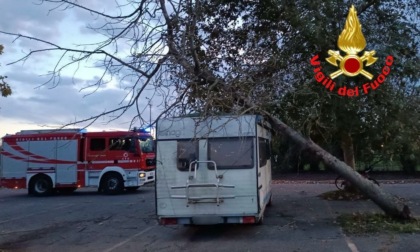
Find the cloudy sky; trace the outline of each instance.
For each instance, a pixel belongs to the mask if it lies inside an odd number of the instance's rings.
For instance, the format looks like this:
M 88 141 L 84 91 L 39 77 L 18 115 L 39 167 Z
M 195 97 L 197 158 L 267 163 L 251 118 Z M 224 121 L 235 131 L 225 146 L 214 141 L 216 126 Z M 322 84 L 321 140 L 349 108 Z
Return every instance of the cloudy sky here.
M 117 107 L 120 102 L 124 100 L 126 92 L 114 78 L 109 84 L 104 86 L 92 93 L 92 89 L 82 88 L 94 83 L 102 73 L 100 69 L 80 67 L 75 76 L 73 67 L 63 72 L 58 85 L 54 85 L 50 83 L 45 84 L 49 79 L 48 72 L 52 70 L 60 54 L 47 52 L 35 55 L 24 61 L 9 65 L 8 64 L 19 59 L 32 50 L 43 48 L 39 43 L 29 40 L 15 40 L 16 37 L 0 34 L 0 43 L 5 47 L 4 54 L 0 56 L 0 75 L 8 76 L 7 81 L 12 88 L 13 94 L 6 98 L 0 97 L 0 136 L 26 129 L 32 129 L 56 127 L 94 116 Z M 81 11 L 74 8 L 69 10 L 52 10 L 54 6 L 47 3 L 40 4 L 40 0 L 2 0 L 1 5 L 2 13 L 0 17 L 0 31 L 8 32 L 37 37 L 56 44 L 68 46 L 82 43 L 99 42 L 102 38 L 87 29 L 88 25 L 100 22 L 97 17 L 88 12 Z M 88 131 L 103 130 L 128 129 L 131 121 L 136 113 L 133 109 L 117 120 L 109 122 L 115 115 L 102 116 L 97 122 L 88 127 Z M 101 11 L 115 10 L 114 1 L 88 0 L 89 5 Z M 139 107 L 143 113 L 144 118 L 149 118 L 149 107 L 145 96 Z M 152 116 L 157 114 L 158 108 L 152 106 Z M 79 124 L 74 127 L 84 128 L 87 124 Z M 142 126 L 139 121 L 138 127 Z

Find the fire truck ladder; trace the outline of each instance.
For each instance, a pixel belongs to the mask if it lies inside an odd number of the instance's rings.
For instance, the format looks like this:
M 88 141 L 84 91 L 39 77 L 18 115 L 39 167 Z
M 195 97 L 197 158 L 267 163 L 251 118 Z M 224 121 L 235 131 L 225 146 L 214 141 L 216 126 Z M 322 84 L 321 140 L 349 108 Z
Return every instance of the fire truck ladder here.
M 214 202 L 218 205 L 223 202 L 224 199 L 231 198 L 235 198 L 235 195 L 221 195 L 220 188 L 235 188 L 235 185 L 226 185 L 221 183 L 221 179 L 223 179 L 223 175 L 218 173 L 217 166 L 215 162 L 210 160 L 208 161 L 196 161 L 191 162 L 189 166 L 189 172 L 187 181 L 186 185 L 176 186 L 171 186 L 171 189 L 181 189 L 186 188 L 186 195 L 171 195 L 171 198 L 180 199 L 187 199 L 188 204 L 199 203 L 205 203 Z M 199 163 L 211 163 L 214 165 L 214 169 L 216 181 L 213 183 L 197 183 L 197 172 Z M 195 196 L 191 196 L 190 189 L 193 188 L 216 188 L 216 196 L 209 195 Z M 191 170 L 194 165 L 194 171 Z
M 30 134 L 38 134 L 55 133 L 80 133 L 84 129 L 78 128 L 74 129 L 46 129 L 28 130 L 21 130 L 21 131 L 16 133 L 17 135 Z

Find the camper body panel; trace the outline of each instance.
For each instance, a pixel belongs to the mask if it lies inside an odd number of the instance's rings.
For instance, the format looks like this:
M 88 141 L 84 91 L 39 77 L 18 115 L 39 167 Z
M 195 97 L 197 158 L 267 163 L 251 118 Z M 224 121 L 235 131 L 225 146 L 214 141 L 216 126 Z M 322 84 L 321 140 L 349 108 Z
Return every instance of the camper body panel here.
M 188 171 L 179 171 L 175 162 L 172 161 L 177 159 L 177 153 L 173 151 L 176 147 L 176 141 L 163 141 L 157 143 L 157 160 L 159 161 L 157 165 L 156 194 L 158 209 L 158 214 L 164 216 L 175 216 L 184 217 L 192 214 L 197 215 L 213 215 L 218 214 L 235 215 L 239 212 L 249 214 L 258 214 L 258 200 L 257 189 L 255 185 L 257 178 L 256 173 L 254 169 L 238 170 L 219 170 L 218 172 L 223 175 L 222 183 L 234 182 L 235 188 L 219 188 L 220 195 L 235 195 L 235 199 L 225 199 L 223 203 L 219 205 L 210 203 L 196 204 L 186 204 L 186 199 L 173 198 L 170 196 L 185 195 L 185 188 L 172 189 L 171 186 L 185 185 L 190 175 Z M 214 170 L 209 170 L 205 164 L 200 164 L 197 170 L 196 182 L 201 183 L 215 183 L 216 179 Z M 215 196 L 215 188 L 203 187 L 205 188 L 195 188 L 189 191 L 191 197 L 208 195 L 209 196 Z M 203 143 L 200 147 L 206 147 Z M 162 162 L 162 166 L 158 165 Z
M 156 202 L 157 214 L 163 225 L 162 220 L 177 218 L 177 223 L 188 224 L 243 223 L 246 216 L 245 221 L 257 222 L 262 219 L 263 212 L 271 195 L 271 167 L 266 167 L 271 163 L 265 162 L 265 166 L 259 167 L 259 138 L 267 139 L 261 142 L 269 143 L 272 135 L 258 123 L 259 116 L 242 116 L 240 117 L 202 118 L 176 118 L 160 120 L 157 125 L 157 153 Z

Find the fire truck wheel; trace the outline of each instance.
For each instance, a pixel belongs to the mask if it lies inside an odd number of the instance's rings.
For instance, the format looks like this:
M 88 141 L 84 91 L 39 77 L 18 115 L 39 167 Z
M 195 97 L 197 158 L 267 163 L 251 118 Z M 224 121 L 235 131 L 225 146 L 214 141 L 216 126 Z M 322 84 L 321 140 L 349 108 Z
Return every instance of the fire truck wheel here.
M 109 173 L 104 176 L 101 181 L 101 188 L 105 194 L 117 194 L 122 192 L 124 188 L 123 180 L 120 174 L 116 173 Z
M 44 175 L 36 175 L 30 180 L 29 187 L 29 194 L 31 194 L 37 196 L 44 196 L 48 195 L 52 193 L 52 184 L 51 180 L 48 176 Z

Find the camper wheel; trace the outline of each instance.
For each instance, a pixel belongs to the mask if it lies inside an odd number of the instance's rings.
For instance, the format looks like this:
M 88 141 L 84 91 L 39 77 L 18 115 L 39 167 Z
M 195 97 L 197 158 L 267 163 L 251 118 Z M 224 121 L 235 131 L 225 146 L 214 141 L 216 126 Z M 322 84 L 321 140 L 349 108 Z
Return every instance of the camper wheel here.
M 256 225 L 262 225 L 264 220 L 264 214 L 262 214 L 262 215 L 255 224 Z
M 104 176 L 101 180 L 101 187 L 100 185 L 101 191 L 102 191 L 106 194 L 117 194 L 122 192 L 124 188 L 124 183 L 121 175 L 115 172 L 111 172 L 104 175 Z
M 28 191 L 29 194 L 37 196 L 44 196 L 48 195 L 52 193 L 52 182 L 50 178 L 46 175 L 42 174 L 41 174 L 34 176 L 30 181 Z

